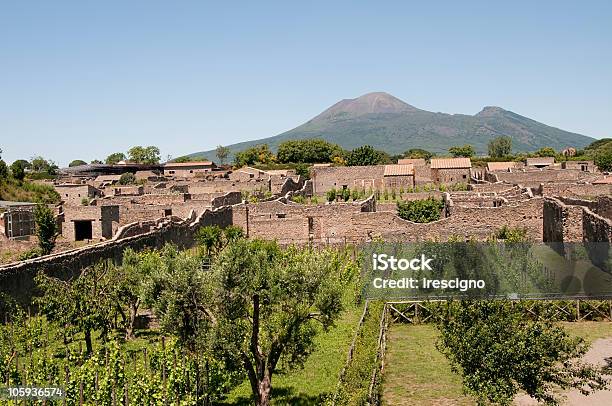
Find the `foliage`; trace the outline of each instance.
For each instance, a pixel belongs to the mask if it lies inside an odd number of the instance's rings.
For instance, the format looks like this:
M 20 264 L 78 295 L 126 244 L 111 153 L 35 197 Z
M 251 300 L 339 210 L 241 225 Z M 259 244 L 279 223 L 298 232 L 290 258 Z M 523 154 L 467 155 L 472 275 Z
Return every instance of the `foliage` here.
M 58 168 L 56 164 L 52 161 L 46 161 L 43 157 L 40 156 L 32 158 L 31 163 L 31 169 L 33 172 L 44 173 L 48 175 L 56 175 Z
M 244 233 L 241 227 L 235 226 L 229 226 L 223 229 L 216 225 L 206 226 L 200 228 L 196 233 L 196 239 L 200 245 L 205 249 L 205 256 L 210 257 L 216 255 L 228 244 L 244 237 Z
M 158 147 L 154 146 L 149 146 L 145 147 L 139 146 L 134 146 L 128 150 L 128 156 L 130 160 L 136 163 L 143 164 L 158 164 L 160 161 L 160 151 Z
M 82 160 L 76 159 L 78 160 L 74 160 L 69 163 L 69 167 L 73 167 L 78 166 L 87 165 L 87 162 L 86 162 Z
M 556 157 L 557 153 L 553 148 L 549 147 L 543 147 L 539 149 L 533 154 L 533 155 L 537 157 Z
M 136 182 L 136 178 L 134 174 L 130 172 L 126 172 L 120 176 L 120 178 L 118 182 L 120 185 L 128 185 L 135 184 Z
M 47 319 L 65 327 L 64 333 L 66 342 L 70 333 L 79 332 L 84 333 L 87 354 L 91 354 L 93 350 L 92 343 L 92 332 L 97 329 L 102 329 L 102 336 L 106 337 L 110 330 L 113 305 L 112 298 L 112 284 L 105 282 L 110 267 L 102 263 L 97 265 L 84 269 L 78 277 L 70 281 L 65 281 L 49 276 L 42 272 L 37 275 L 35 279 L 37 287 L 45 294 L 41 298 L 37 298 L 36 302 L 39 306 L 41 312 Z
M 293 140 L 285 141 L 279 144 L 277 155 L 279 162 L 288 163 L 323 163 L 332 162 L 333 157 L 342 157 L 343 151 L 341 147 L 337 145 L 321 139 L 301 139 L 299 140 Z
M 527 228 L 511 228 L 505 225 L 496 231 L 495 238 L 497 239 L 504 240 L 507 242 L 513 243 L 524 242 L 528 240 L 527 233 Z
M 608 172 L 612 171 L 612 142 L 607 142 L 609 143 L 604 144 L 595 150 L 594 154 L 594 162 L 601 171 L 608 171 Z
M 328 202 L 332 202 L 336 200 L 337 191 L 333 188 L 326 192 L 326 197 Z
M 226 160 L 230 153 L 230 149 L 226 146 L 218 145 L 216 149 L 216 156 L 218 159 L 220 164 L 224 164 Z
M 25 169 L 26 169 L 30 166 L 31 166 L 28 161 L 22 160 L 16 160 L 16 161 L 12 163 L 10 168 L 12 177 L 18 181 L 22 181 L 25 177 Z
M 441 211 L 444 206 L 444 201 L 430 197 L 426 199 L 410 201 L 398 201 L 397 204 L 398 216 L 403 219 L 414 222 L 421 223 L 425 223 L 435 221 L 440 219 Z
M 227 358 L 230 363 L 246 371 L 257 405 L 268 405 L 272 386 L 272 376 L 281 368 L 292 368 L 301 366 L 312 351 L 319 324 L 325 329 L 332 326 L 342 310 L 342 299 L 343 286 L 354 277 L 354 267 L 347 267 L 347 257 L 331 250 L 319 251 L 292 247 L 282 250 L 273 242 L 241 239 L 227 246 L 212 266 L 214 272 L 213 295 L 215 306 L 214 324 L 217 337 L 224 337 L 214 343 Z
M 6 164 L 3 160 L 0 159 L 0 179 L 4 179 L 8 177 L 8 168 Z
M 429 161 L 435 154 L 426 150 L 418 148 L 414 148 L 410 149 L 404 153 L 404 158 L 419 159 L 421 158 L 427 160 L 425 161 Z
M 448 312 L 438 325 L 441 335 L 437 347 L 450 361 L 454 371 L 461 374 L 465 390 L 479 399 L 480 403 L 490 402 L 509 405 L 519 391 L 524 391 L 536 400 L 551 404 L 559 404 L 553 388 L 576 388 L 585 394 L 607 387 L 599 368 L 581 363 L 578 359 L 586 353 L 588 347 L 582 338 L 572 338 L 561 328 L 549 321 L 539 320 L 535 321 L 526 319 L 523 311 L 517 310 L 501 301 L 462 301 L 459 306 L 447 308 Z
M 87 197 L 83 197 L 81 200 L 81 205 L 84 206 L 89 206 L 90 202 L 89 198 Z
M 375 149 L 372 146 L 366 145 L 356 148 L 349 153 L 347 159 L 347 165 L 352 166 L 361 166 L 376 165 L 381 164 L 385 162 L 386 158 L 384 153 Z
M 59 194 L 49 185 L 35 183 L 8 178 L 4 180 L 0 178 L 0 200 L 15 201 L 25 201 L 45 203 L 57 203 L 61 200 Z
M 346 188 L 342 190 L 342 198 L 346 203 L 350 199 L 351 193 L 349 188 Z
M 340 379 L 338 390 L 336 394 L 335 403 L 339 405 L 363 405 L 368 404 L 368 394 L 373 368 L 376 368 L 375 360 L 378 347 L 378 339 L 380 323 L 380 319 L 384 305 L 383 301 L 372 301 L 366 304 L 367 310 L 363 324 L 359 326 L 359 330 L 356 332 L 353 352 L 344 372 Z
M 93 165 L 96 164 L 102 164 L 104 163 L 100 160 L 96 159 L 93 160 L 89 163 Z
M 265 164 L 276 162 L 276 158 L 269 148 L 268 144 L 261 144 L 250 148 L 248 148 L 235 154 L 235 166 L 241 167 L 246 165 Z
M 310 179 L 310 171 L 308 165 L 303 163 L 301 163 L 296 165 L 295 169 L 296 175 L 298 175 L 307 180 Z
M 39 242 L 39 246 L 42 255 L 46 255 L 50 254 L 55 246 L 55 242 L 58 235 L 58 226 L 54 215 L 51 209 L 47 205 L 40 203 L 34 208 L 34 216 L 36 227 L 36 232 Z
M 469 158 L 474 156 L 475 155 L 475 151 L 473 146 L 468 144 L 466 144 L 462 146 L 456 146 L 450 147 L 448 151 L 455 157 L 467 157 Z
M 110 154 L 105 160 L 105 164 L 112 165 L 116 164 L 121 161 L 125 161 L 126 157 L 124 153 L 120 152 Z
M 494 138 L 490 141 L 488 145 L 488 155 L 491 157 L 498 158 L 510 155 L 512 148 L 512 139 L 507 136 L 501 136 Z

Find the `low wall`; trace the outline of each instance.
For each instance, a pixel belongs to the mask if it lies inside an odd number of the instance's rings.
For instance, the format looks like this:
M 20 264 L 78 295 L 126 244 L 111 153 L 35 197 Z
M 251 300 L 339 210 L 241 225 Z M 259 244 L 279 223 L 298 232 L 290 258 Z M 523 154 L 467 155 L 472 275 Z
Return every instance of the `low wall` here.
M 137 250 L 148 248 L 160 248 L 169 243 L 174 244 L 183 249 L 195 246 L 195 233 L 200 227 L 210 225 L 218 225 L 222 228 L 232 224 L 232 205 L 213 210 L 205 210 L 198 218 L 177 221 L 173 218 L 161 222 L 152 230 L 143 234 L 112 240 L 81 248 L 8 265 L 0 267 L 0 291 L 8 293 L 22 303 L 27 304 L 35 292 L 34 277 L 40 272 L 63 279 L 68 279 L 77 275 L 81 270 L 102 260 L 109 260 L 115 263 L 120 263 L 125 249 L 130 248 Z

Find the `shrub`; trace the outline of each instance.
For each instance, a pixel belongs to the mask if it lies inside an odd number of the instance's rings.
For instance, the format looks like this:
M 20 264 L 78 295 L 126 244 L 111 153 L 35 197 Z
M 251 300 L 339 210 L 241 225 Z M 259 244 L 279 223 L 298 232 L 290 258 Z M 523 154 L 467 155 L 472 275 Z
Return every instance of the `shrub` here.
M 435 221 L 440 219 L 441 211 L 444 205 L 443 201 L 431 197 L 427 199 L 411 201 L 398 201 L 397 204 L 398 216 L 403 219 L 419 223 L 425 223 Z
M 342 197 L 345 202 L 346 202 L 350 199 L 351 193 L 350 189 L 348 188 L 342 190 Z
M 128 172 L 121 175 L 121 176 L 118 183 L 121 185 L 127 185 L 134 184 L 136 181 L 135 175 L 132 173 Z
M 54 214 L 48 206 L 43 204 L 38 204 L 34 210 L 34 215 L 36 226 L 36 232 L 39 242 L 39 247 L 42 255 L 46 255 L 50 254 L 54 247 L 58 232 L 56 220 Z
M 359 200 L 360 193 L 359 192 L 357 189 L 353 189 L 352 194 L 352 200 L 355 201 Z
M 81 205 L 84 206 L 89 206 L 90 202 L 89 198 L 85 197 L 84 196 L 81 200 Z
M 523 242 L 527 241 L 527 229 L 518 227 L 514 228 L 508 227 L 506 224 L 497 231 L 495 235 L 496 239 L 504 240 L 511 243 L 518 242 Z
M 294 203 L 304 204 L 306 199 L 303 196 L 299 195 L 295 195 L 291 197 L 291 201 L 296 202 Z
M 319 202 L 319 200 L 317 196 L 315 195 L 310 198 L 310 202 L 313 204 L 318 204 Z
M 329 190 L 328 190 L 326 194 L 326 197 L 328 202 L 332 202 L 336 200 L 336 195 L 337 193 L 335 189 L 333 188 Z

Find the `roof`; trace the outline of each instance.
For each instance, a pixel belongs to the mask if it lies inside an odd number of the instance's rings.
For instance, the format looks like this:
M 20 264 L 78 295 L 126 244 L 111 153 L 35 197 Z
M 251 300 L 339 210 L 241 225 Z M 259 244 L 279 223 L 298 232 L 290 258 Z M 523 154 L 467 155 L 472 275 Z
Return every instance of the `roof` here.
M 405 159 L 399 159 L 397 163 L 400 165 L 404 165 L 411 164 L 415 166 L 424 166 L 426 163 L 425 159 L 421 158 L 407 158 Z
M 183 163 L 169 162 L 165 164 L 164 163 L 164 168 L 172 167 L 173 168 L 178 167 L 182 167 L 203 166 L 214 166 L 214 163 L 211 161 L 193 161 L 191 162 L 181 162 Z
M 592 182 L 594 184 L 612 184 L 612 176 L 605 176 L 603 178 L 599 179 L 598 179 Z
M 27 206 L 35 206 L 36 204 L 37 203 L 30 202 L 26 202 L 6 201 L 0 200 L 0 208 L 20 207 Z
M 431 169 L 467 169 L 471 168 L 471 162 L 470 158 L 437 158 L 439 159 L 432 158 L 430 162 L 431 164 Z
M 554 164 L 556 158 L 552 157 L 537 157 L 535 158 L 527 158 L 526 160 L 526 164 L 532 166 L 550 165 Z
M 95 178 L 95 181 L 103 182 L 114 181 L 119 181 L 121 177 L 121 175 L 100 175 Z
M 487 166 L 488 171 L 508 171 L 508 170 L 516 167 L 516 162 L 489 162 L 488 161 Z
M 408 164 L 404 165 L 397 164 L 395 165 L 385 165 L 384 170 L 384 176 L 406 176 L 414 174 L 414 167 L 412 164 Z

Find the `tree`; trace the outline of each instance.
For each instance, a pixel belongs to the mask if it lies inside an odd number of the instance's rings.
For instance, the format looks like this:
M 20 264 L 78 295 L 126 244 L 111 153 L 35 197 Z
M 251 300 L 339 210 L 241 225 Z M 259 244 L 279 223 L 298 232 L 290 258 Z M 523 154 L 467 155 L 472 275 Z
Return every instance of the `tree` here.
M 152 274 L 163 267 L 163 261 L 158 251 L 146 251 L 141 253 L 137 253 L 128 247 L 123 253 L 122 265 L 119 267 L 111 267 L 109 274 L 109 278 L 113 285 L 112 297 L 115 301 L 116 307 L 124 322 L 126 329 L 125 339 L 128 340 L 135 338 L 134 331 L 135 320 L 139 309 L 141 305 L 146 299 L 146 284 Z
M 299 163 L 301 164 L 296 165 L 295 169 L 296 175 L 298 175 L 307 180 L 310 179 L 310 171 L 308 165 L 304 163 Z
M 8 168 L 5 162 L 3 162 L 5 161 L 0 159 L 0 179 L 6 179 L 8 176 Z
M 91 161 L 90 164 L 103 164 L 103 162 L 101 160 L 95 159 Z
M 321 139 L 304 139 L 300 140 L 291 140 L 282 142 L 278 148 L 277 156 L 280 163 L 323 163 L 332 162 L 333 157 L 338 156 L 342 156 L 343 152 L 340 146 Z
M 135 146 L 128 150 L 128 156 L 130 160 L 136 163 L 143 164 L 158 164 L 160 160 L 160 151 L 158 147 L 152 146 L 143 147 L 141 146 Z
M 594 162 L 601 171 L 612 171 L 612 142 L 607 142 L 609 143 L 604 144 L 595 150 L 594 157 Z
M 38 156 L 31 159 L 31 167 L 32 171 L 40 173 L 45 173 L 49 175 L 56 175 L 58 167 L 53 161 L 48 161 L 42 157 Z
M 121 161 L 125 161 L 126 159 L 126 155 L 120 152 L 116 152 L 111 154 L 106 158 L 105 163 L 109 165 L 113 165 L 116 164 Z
M 350 152 L 348 156 L 347 163 L 350 166 L 360 166 L 377 165 L 383 163 L 385 160 L 385 155 L 381 152 L 368 145 L 364 145 L 355 149 Z
M 120 185 L 128 185 L 133 184 L 136 182 L 136 178 L 134 174 L 130 172 L 126 172 L 120 176 L 120 178 L 118 182 Z
M 510 155 L 512 148 L 512 139 L 507 136 L 501 136 L 492 139 L 488 144 L 488 155 L 493 158 L 499 158 Z
M 433 153 L 423 149 L 416 148 L 412 148 L 405 152 L 404 155 L 405 158 L 417 159 L 421 158 L 427 160 L 427 161 L 431 159 L 434 155 Z
M 220 164 L 224 164 L 226 160 L 230 153 L 230 149 L 227 147 L 220 145 L 218 145 L 216 149 L 216 155 L 218 159 Z
M 587 352 L 588 346 L 582 338 L 571 338 L 565 330 L 552 321 L 543 319 L 529 320 L 524 310 L 503 301 L 462 301 L 456 306 L 448 305 L 447 313 L 437 326 L 441 333 L 437 347 L 449 360 L 454 371 L 461 374 L 465 390 L 479 399 L 479 404 L 491 403 L 509 405 L 519 391 L 523 391 L 537 400 L 549 404 L 559 404 L 553 389 L 577 388 L 586 395 L 595 390 L 605 389 L 607 385 L 600 369 L 580 362 L 579 358 Z
M 449 148 L 449 153 L 450 153 L 455 157 L 467 157 L 469 158 L 475 156 L 475 152 L 474 147 L 468 144 L 466 144 L 462 146 L 456 146 Z
M 410 201 L 397 201 L 397 206 L 398 216 L 402 219 L 418 223 L 426 223 L 438 220 L 440 219 L 441 211 L 444 206 L 444 201 L 431 197 L 426 199 Z
M 87 165 L 87 163 L 85 161 L 76 159 L 78 160 L 74 160 L 69 163 L 69 167 L 73 167 L 78 166 Z
M 67 336 L 72 328 L 84 334 L 87 355 L 91 355 L 93 350 L 92 341 L 92 332 L 97 329 L 102 329 L 102 335 L 103 339 L 108 335 L 112 320 L 112 293 L 113 285 L 108 283 L 107 274 L 109 267 L 103 263 L 84 269 L 78 277 L 70 281 L 64 281 L 47 275 L 41 272 L 35 278 L 36 286 L 45 294 L 37 300 L 41 313 L 45 315 L 49 321 L 55 322 L 62 327 L 64 334 L 64 341 L 67 342 Z
M 22 160 L 17 160 L 11 164 L 10 171 L 11 169 L 11 174 L 13 178 L 19 181 L 21 181 L 25 178 L 25 174 L 26 164 L 29 165 L 28 161 Z
M 319 325 L 326 329 L 332 325 L 342 310 L 341 298 L 342 287 L 353 274 L 355 269 L 346 267 L 347 258 L 330 250 L 321 251 L 291 247 L 281 250 L 275 242 L 241 239 L 227 246 L 214 263 L 213 299 L 215 304 L 214 325 L 217 337 L 224 337 L 214 343 L 233 365 L 239 365 L 246 371 L 256 403 L 260 406 L 269 406 L 273 376 L 282 362 L 288 368 L 301 366 L 313 349 Z
M 55 242 L 58 235 L 58 226 L 54 215 L 51 209 L 46 205 L 41 203 L 36 206 L 34 210 L 34 216 L 36 227 L 36 232 L 39 242 L 39 246 L 42 255 L 46 255 L 50 254 L 55 246 Z
M 253 147 L 248 148 L 235 154 L 234 158 L 236 166 L 242 167 L 246 165 L 265 164 L 273 163 L 276 159 L 276 158 L 269 148 L 268 144 L 261 144 Z
M 555 157 L 557 154 L 555 150 L 553 148 L 549 147 L 542 147 L 533 154 L 537 157 Z

